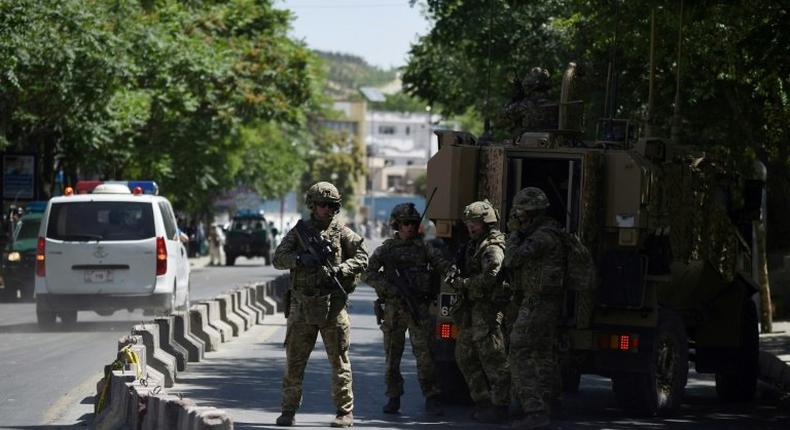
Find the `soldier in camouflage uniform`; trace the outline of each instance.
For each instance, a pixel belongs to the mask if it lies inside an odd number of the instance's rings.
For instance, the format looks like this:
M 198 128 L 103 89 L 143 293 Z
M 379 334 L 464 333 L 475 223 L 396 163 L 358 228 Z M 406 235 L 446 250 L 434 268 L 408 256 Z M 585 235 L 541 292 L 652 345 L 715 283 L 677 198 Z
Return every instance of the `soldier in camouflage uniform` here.
M 466 381 L 476 406 L 473 418 L 482 422 L 503 422 L 507 417 L 507 409 L 509 404 L 510 376 L 501 325 L 501 314 L 497 300 L 503 287 L 500 275 L 505 246 L 505 237 L 497 228 L 498 214 L 487 200 L 472 203 L 464 209 L 463 218 L 470 235 L 470 240 L 466 247 L 461 269 L 461 278 L 452 282 L 460 296 L 459 304 L 454 307 L 453 317 L 458 327 L 455 352 L 457 363 Z
M 435 370 L 430 348 L 432 329 L 428 309 L 438 292 L 430 285 L 430 270 L 437 270 L 443 274 L 450 269 L 451 263 L 444 259 L 438 250 L 425 244 L 418 235 L 418 225 L 421 218 L 413 203 L 405 203 L 394 206 L 390 219 L 390 226 L 396 232 L 393 238 L 388 239 L 372 254 L 364 280 L 376 289 L 380 302 L 384 302 L 384 313 L 381 328 L 383 332 L 386 358 L 386 370 L 385 377 L 388 402 L 383 408 L 384 413 L 398 413 L 400 406 L 400 397 L 403 393 L 403 378 L 400 371 L 400 364 L 405 344 L 405 335 L 408 330 L 417 366 L 419 384 L 426 399 L 425 406 L 427 413 L 437 415 L 442 413 L 439 398 L 440 391 L 436 381 Z
M 346 309 L 347 299 L 337 288 L 332 286 L 330 275 L 321 265 L 317 258 L 303 249 L 293 229 L 284 236 L 272 259 L 276 269 L 290 269 L 290 291 L 291 297 L 285 342 L 287 366 L 283 380 L 282 414 L 277 420 L 277 425 L 294 426 L 296 409 L 301 405 L 303 373 L 320 331 L 332 369 L 332 392 L 336 410 L 336 419 L 331 423 L 332 427 L 349 427 L 353 425 L 353 408 L 352 375 L 349 357 L 350 322 Z M 362 238 L 334 218 L 340 209 L 341 197 L 335 186 L 327 182 L 318 182 L 309 188 L 306 194 L 306 204 L 311 210 L 310 219 L 304 222 L 329 242 L 334 254 L 330 262 L 334 272 L 344 289 L 349 293 L 353 290 L 357 275 L 361 274 L 367 267 L 367 251 Z
M 549 207 L 549 200 L 543 191 L 534 187 L 527 187 L 518 192 L 514 200 L 508 223 L 510 232 L 507 242 L 504 265 L 511 274 L 513 287 L 524 295 L 510 338 L 509 362 L 514 384 L 514 392 L 525 415 L 522 420 L 514 422 L 513 427 L 526 429 L 543 427 L 549 425 L 550 406 L 559 394 L 559 360 L 557 352 L 558 334 L 564 300 L 564 279 L 566 271 L 567 257 L 563 237 L 566 233 L 561 230 L 557 222 L 545 214 L 545 209 Z

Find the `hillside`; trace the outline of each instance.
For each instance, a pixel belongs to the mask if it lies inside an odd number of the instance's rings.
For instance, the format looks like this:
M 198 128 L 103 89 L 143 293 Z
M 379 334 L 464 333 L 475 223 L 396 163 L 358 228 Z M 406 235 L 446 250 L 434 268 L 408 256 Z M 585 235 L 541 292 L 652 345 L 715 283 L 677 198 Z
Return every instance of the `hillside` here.
M 396 68 L 385 70 L 369 64 L 361 57 L 348 54 L 322 51 L 314 51 L 326 64 L 327 88 L 330 95 L 334 97 L 346 98 L 356 96 L 358 88 L 364 86 L 383 87 L 398 79 Z

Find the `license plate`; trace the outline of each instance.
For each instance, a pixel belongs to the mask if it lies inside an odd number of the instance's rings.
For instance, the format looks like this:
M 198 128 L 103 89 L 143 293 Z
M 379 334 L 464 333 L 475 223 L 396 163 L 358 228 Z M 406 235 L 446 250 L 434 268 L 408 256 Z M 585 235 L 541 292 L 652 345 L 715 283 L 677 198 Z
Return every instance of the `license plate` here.
M 113 281 L 113 270 L 89 270 L 85 272 L 84 277 L 86 283 L 105 283 Z

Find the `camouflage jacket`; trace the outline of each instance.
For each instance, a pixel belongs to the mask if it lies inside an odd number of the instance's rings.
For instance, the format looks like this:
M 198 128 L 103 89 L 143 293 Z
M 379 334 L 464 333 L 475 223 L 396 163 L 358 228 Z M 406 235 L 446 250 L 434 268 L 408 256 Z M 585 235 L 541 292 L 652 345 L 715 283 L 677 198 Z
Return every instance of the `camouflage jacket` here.
M 504 257 L 505 235 L 496 229 L 491 229 L 484 238 L 476 241 L 470 241 L 467 245 L 465 251 L 464 266 L 461 271 L 465 279 L 462 284 L 463 295 L 468 300 L 490 302 L 494 299 L 493 295 L 499 293 L 498 289 L 502 284 L 500 273 Z
M 559 227 L 556 221 L 547 217 L 539 218 L 525 230 L 511 233 L 507 240 L 504 265 L 511 275 L 512 287 L 523 292 L 525 297 L 536 296 L 561 296 L 564 292 L 564 280 L 567 259 L 565 247 L 560 236 L 565 234 Z
M 398 295 L 398 289 L 391 284 L 401 278 L 401 289 L 408 291 L 412 297 L 422 300 L 430 297 L 431 301 L 438 292 L 432 289 L 430 277 L 432 270 L 438 270 L 441 275 L 449 270 L 451 263 L 445 259 L 441 252 L 417 238 L 410 240 L 403 240 L 397 237 L 387 240 L 378 248 L 374 252 L 370 258 L 369 265 L 363 279 L 375 289 L 379 297 L 385 300 Z
M 307 223 L 309 227 L 314 229 L 325 239 L 329 242 L 334 254 L 332 263 L 337 269 L 338 278 L 346 291 L 352 292 L 357 277 L 366 269 L 368 262 L 368 254 L 363 239 L 351 230 L 334 219 L 328 225 L 324 225 L 311 218 Z M 321 268 L 308 269 L 297 265 L 297 256 L 305 252 L 301 247 L 295 231 L 291 230 L 285 236 L 275 251 L 273 258 L 274 267 L 281 270 L 288 268 L 291 272 L 290 283 L 291 289 L 305 296 L 323 295 L 333 292 L 330 280 Z

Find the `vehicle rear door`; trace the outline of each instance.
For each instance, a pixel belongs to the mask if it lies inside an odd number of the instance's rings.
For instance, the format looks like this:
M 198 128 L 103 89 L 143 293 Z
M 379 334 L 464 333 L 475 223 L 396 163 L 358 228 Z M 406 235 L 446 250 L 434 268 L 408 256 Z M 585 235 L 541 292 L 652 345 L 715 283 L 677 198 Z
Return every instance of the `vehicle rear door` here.
M 47 226 L 45 251 L 46 259 L 46 285 L 49 292 L 55 294 L 147 294 L 153 291 L 156 278 L 156 243 L 153 208 L 150 201 L 95 200 L 52 203 Z

